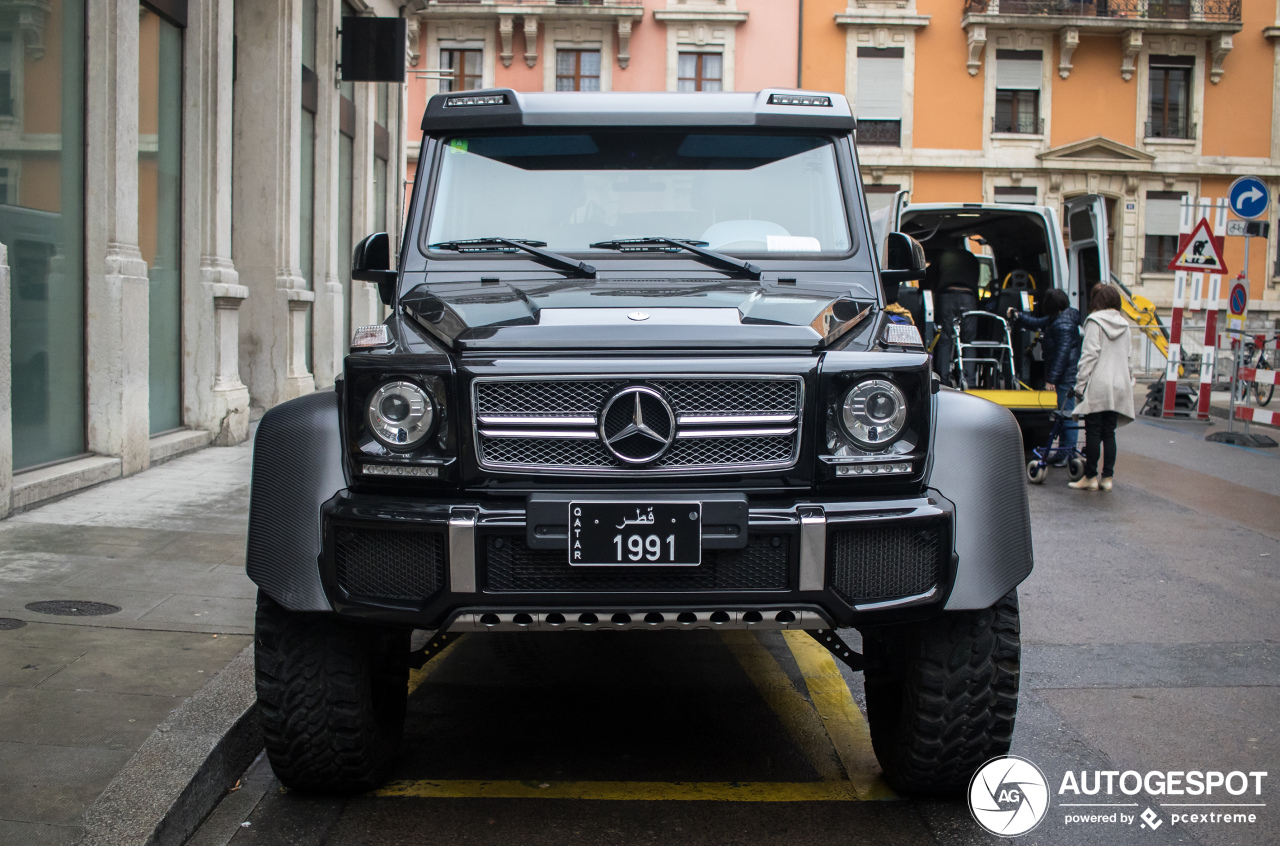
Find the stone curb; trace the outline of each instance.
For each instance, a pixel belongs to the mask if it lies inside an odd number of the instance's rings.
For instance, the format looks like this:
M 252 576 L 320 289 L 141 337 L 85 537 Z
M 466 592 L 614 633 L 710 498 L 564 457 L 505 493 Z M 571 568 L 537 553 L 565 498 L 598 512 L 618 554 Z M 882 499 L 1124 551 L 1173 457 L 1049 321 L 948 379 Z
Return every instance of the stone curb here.
M 262 748 L 255 693 L 253 645 L 246 647 L 217 675 L 172 713 L 150 736 L 85 814 L 84 834 L 77 846 L 181 846 L 199 826 Z

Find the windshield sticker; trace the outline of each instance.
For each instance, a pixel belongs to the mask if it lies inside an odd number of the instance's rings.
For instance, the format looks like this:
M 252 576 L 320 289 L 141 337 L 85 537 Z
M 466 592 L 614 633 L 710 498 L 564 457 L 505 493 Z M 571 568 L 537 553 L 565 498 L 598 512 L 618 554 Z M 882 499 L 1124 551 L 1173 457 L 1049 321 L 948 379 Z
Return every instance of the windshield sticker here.
M 818 238 L 807 236 L 775 235 L 768 235 L 766 239 L 767 251 L 772 252 L 820 252 L 822 248 Z
M 469 144 L 467 139 L 452 139 L 449 143 L 449 149 L 451 153 L 467 153 Z

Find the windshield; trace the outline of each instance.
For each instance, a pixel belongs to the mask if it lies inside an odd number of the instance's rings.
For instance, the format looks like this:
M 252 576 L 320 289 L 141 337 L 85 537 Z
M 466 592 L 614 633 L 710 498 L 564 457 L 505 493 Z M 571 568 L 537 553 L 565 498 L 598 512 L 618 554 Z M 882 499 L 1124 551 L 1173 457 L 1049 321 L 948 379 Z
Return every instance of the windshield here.
M 632 129 L 583 132 L 455 137 L 446 141 L 426 244 L 496 237 L 536 240 L 557 251 L 590 251 L 592 243 L 658 237 L 698 240 L 711 250 L 734 253 L 846 254 L 851 244 L 833 143 L 828 137 Z

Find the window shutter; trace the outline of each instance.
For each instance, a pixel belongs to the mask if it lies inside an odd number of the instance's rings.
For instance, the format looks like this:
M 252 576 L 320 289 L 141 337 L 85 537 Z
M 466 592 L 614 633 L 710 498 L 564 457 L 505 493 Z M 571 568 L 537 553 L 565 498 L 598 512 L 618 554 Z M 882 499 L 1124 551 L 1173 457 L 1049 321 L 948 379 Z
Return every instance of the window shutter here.
M 1042 79 L 1042 54 L 1038 51 L 1026 51 L 998 50 L 997 55 L 997 77 L 996 88 L 1006 90 L 1040 90 Z
M 1145 235 L 1170 235 L 1175 236 L 1179 234 L 1182 197 L 1170 198 L 1166 196 L 1161 198 L 1154 198 L 1149 195 L 1146 200 L 1145 217 Z
M 857 88 L 855 112 L 858 119 L 877 120 L 902 120 L 903 83 L 903 58 L 899 56 L 879 57 L 865 57 L 859 56 L 857 60 Z

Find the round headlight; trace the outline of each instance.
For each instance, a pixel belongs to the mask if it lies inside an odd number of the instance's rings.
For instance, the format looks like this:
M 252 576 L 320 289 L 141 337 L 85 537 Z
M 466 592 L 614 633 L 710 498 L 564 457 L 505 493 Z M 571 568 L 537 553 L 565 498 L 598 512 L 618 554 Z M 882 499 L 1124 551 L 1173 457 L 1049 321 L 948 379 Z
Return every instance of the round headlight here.
M 896 439 L 903 429 L 907 412 L 906 400 L 901 390 L 891 382 L 880 380 L 869 380 L 857 384 L 846 393 L 842 404 L 841 417 L 846 432 L 861 446 L 874 448 L 884 446 Z
M 385 445 L 394 449 L 405 449 L 414 447 L 430 434 L 436 414 L 433 400 L 422 388 L 413 383 L 405 381 L 393 381 L 382 385 L 371 395 L 367 411 L 367 418 L 370 430 L 376 439 Z

